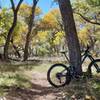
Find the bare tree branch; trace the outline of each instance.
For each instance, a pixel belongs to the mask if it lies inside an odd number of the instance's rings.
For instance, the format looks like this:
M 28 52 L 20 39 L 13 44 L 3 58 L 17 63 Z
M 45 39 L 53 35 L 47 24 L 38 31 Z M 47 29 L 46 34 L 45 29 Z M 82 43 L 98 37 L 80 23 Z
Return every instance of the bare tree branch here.
M 96 21 L 92 21 L 88 19 L 88 18 L 84 16 L 80 13 L 78 12 L 73 12 L 83 18 L 84 20 L 92 24 L 100 25 L 100 23 Z
M 16 11 L 17 13 L 19 9 L 21 4 L 23 1 L 24 0 L 20 0 L 17 6 Z
M 37 5 L 37 4 L 39 0 L 33 0 L 33 4 L 36 5 Z
M 10 0 L 11 2 L 13 13 L 15 10 L 15 5 L 13 0 Z
M 20 6 L 23 1 L 24 0 L 20 0 L 17 6 L 18 7 L 15 7 L 14 0 L 10 0 L 11 2 L 13 12 L 18 12 Z

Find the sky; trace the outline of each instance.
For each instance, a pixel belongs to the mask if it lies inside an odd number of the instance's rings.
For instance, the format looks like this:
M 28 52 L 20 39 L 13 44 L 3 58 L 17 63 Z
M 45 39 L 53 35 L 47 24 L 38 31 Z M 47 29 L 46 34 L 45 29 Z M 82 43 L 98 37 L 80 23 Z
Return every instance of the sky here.
M 52 9 L 58 7 L 58 5 L 57 4 L 52 2 L 54 0 L 40 0 L 38 3 L 38 5 L 42 10 L 44 14 L 51 10 Z M 3 7 L 10 7 L 11 6 L 10 1 L 11 0 L 0 0 L 0 5 Z M 32 4 L 32 0 L 24 0 L 24 2 L 29 3 L 27 4 Z M 14 0 L 16 2 L 19 0 Z

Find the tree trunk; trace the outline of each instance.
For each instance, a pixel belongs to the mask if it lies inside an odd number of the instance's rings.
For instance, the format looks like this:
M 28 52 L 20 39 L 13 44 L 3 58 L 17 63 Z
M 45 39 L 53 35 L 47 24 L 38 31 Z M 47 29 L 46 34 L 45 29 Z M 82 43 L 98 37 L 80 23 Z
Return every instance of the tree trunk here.
M 24 60 L 25 62 L 28 58 L 29 54 L 29 47 L 31 36 L 33 24 L 34 23 L 35 13 L 36 6 L 39 0 L 33 0 L 32 12 L 30 16 L 30 19 L 28 27 L 28 33 L 27 33 L 25 46 L 24 53 Z
M 15 13 L 14 16 L 13 23 L 9 31 L 7 36 L 5 45 L 4 46 L 4 59 L 7 60 L 8 60 L 8 53 L 9 45 L 11 40 L 12 34 L 16 25 L 17 21 L 17 13 Z
M 12 7 L 13 12 L 14 14 L 13 23 L 10 29 L 9 30 L 8 34 L 7 35 L 6 41 L 4 47 L 4 60 L 8 61 L 8 51 L 10 42 L 12 37 L 12 33 L 13 33 L 15 26 L 16 28 L 17 20 L 17 14 L 21 4 L 23 1 L 24 0 L 20 0 L 16 8 L 15 7 L 14 1 L 12 0 L 10 0 Z
M 28 58 L 29 52 L 29 47 L 30 39 L 30 35 L 31 31 L 29 32 L 28 33 L 26 37 L 26 40 L 24 52 L 24 60 L 25 62 Z
M 81 74 L 82 74 L 81 62 L 81 58 L 80 47 L 78 38 L 76 28 L 74 19 L 73 14 L 72 8 L 71 5 L 70 0 L 58 0 L 59 6 L 61 13 L 64 26 L 64 28 L 65 32 L 68 45 L 69 52 L 70 64 L 73 66 L 75 66 L 76 73 L 80 75 Z
M 19 52 L 18 48 L 13 42 L 13 36 L 11 40 L 10 42 L 11 42 L 13 47 L 15 51 L 15 54 L 19 57 L 17 58 L 21 58 L 21 54 Z

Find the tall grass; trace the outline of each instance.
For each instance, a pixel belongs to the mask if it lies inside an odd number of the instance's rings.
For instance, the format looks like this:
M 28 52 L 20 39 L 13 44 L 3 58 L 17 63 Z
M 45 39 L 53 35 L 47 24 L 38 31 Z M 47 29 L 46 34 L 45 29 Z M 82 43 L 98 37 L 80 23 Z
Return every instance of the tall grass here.
M 52 65 L 50 64 L 40 64 L 36 63 L 38 64 L 30 63 L 12 63 L 14 64 L 8 63 L 1 63 L 0 66 L 0 95 L 6 94 L 7 89 L 11 87 L 15 87 L 26 88 L 31 88 L 31 82 L 30 82 L 32 77 L 32 75 L 31 77 L 32 72 L 36 71 L 41 72 L 47 72 L 48 68 Z

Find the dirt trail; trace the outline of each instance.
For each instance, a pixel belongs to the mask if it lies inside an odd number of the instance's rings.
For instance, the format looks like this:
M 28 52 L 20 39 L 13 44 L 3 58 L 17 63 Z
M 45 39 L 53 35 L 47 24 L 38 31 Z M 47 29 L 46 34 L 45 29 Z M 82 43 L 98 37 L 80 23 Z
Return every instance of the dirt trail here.
M 46 73 L 34 72 L 32 73 L 32 77 L 33 77 L 31 81 L 32 83 L 32 88 L 30 89 L 24 89 L 16 88 L 15 90 L 15 88 L 11 90 L 13 92 L 11 93 L 12 92 L 8 93 L 11 95 L 9 96 L 8 94 L 7 99 L 8 100 L 63 100 L 63 98 L 62 89 L 57 89 L 53 87 L 48 83 Z
M 88 80 L 76 81 L 72 81 L 69 86 L 63 87 L 58 89 L 53 87 L 48 83 L 46 73 L 34 72 L 32 72 L 32 77 L 31 84 L 32 82 L 32 87 L 31 89 L 17 88 L 12 88 L 11 93 L 10 91 L 7 97 L 7 100 L 100 100 L 98 99 L 94 99 L 95 97 L 94 98 L 94 93 L 90 90 L 89 86 L 90 85 L 86 83 L 87 81 Z M 91 99 L 83 99 L 87 96 L 89 98 Z M 71 98 L 75 97 L 74 98 L 74 99 Z
M 49 84 L 47 80 L 47 76 L 46 73 L 42 73 L 34 72 L 33 75 L 33 81 L 32 79 L 33 86 L 32 90 L 35 91 L 37 91 L 37 94 L 35 96 L 36 99 L 33 100 L 62 100 L 62 98 L 61 89 L 57 89 L 53 87 Z

